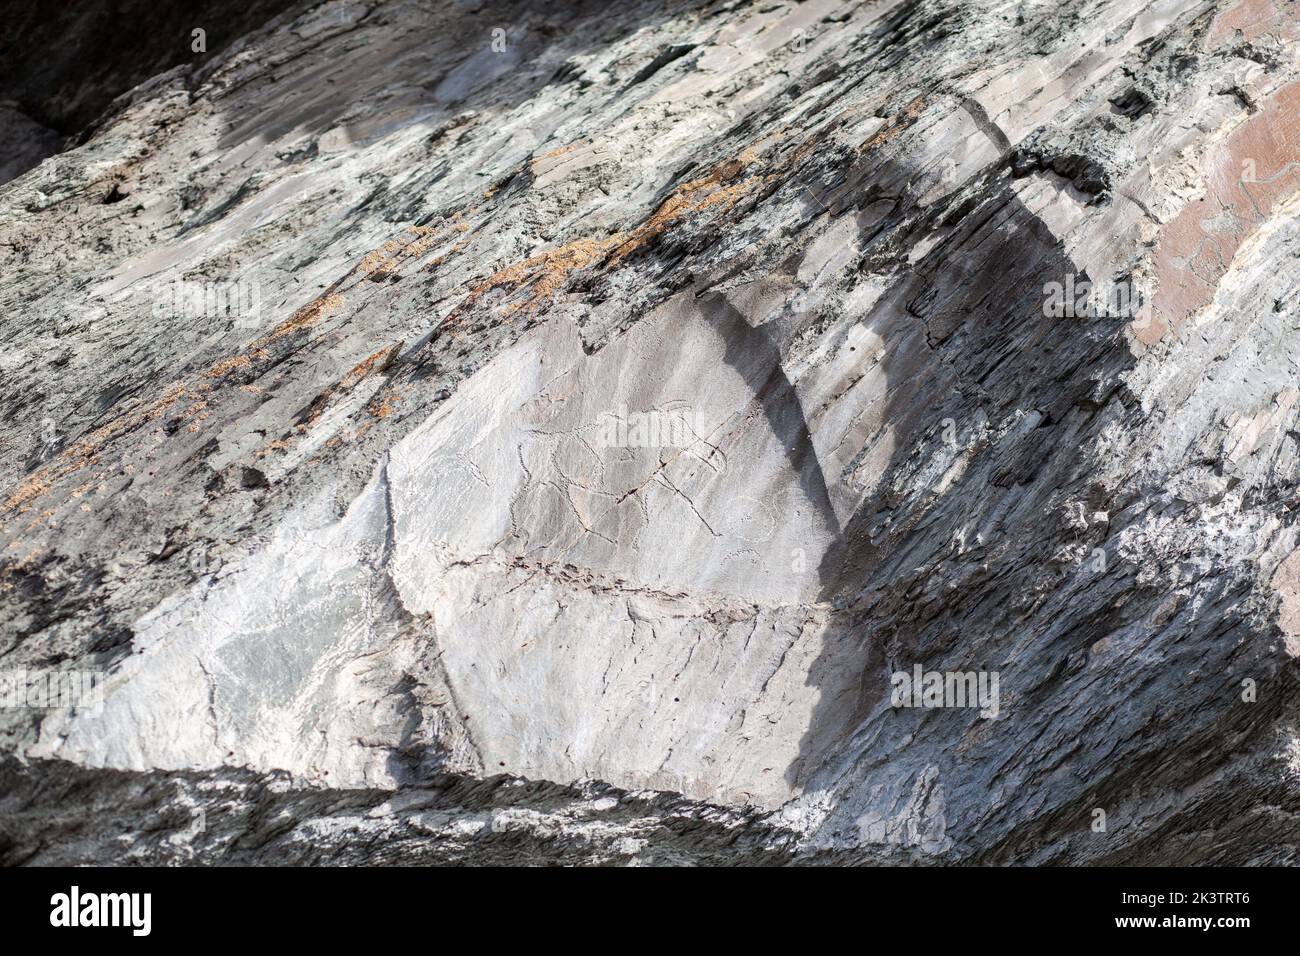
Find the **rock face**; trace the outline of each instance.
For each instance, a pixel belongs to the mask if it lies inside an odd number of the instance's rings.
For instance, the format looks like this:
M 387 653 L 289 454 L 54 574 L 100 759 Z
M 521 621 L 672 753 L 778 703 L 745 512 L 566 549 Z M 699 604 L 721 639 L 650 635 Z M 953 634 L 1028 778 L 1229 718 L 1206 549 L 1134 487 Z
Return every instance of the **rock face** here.
M 5 33 L 0 34 L 0 86 L 6 100 L 0 102 L 0 138 L 7 150 L 0 158 L 0 184 L 8 181 L 58 150 L 65 137 L 77 143 L 91 137 L 98 125 L 114 113 L 113 101 L 143 81 L 181 63 L 200 64 L 229 47 L 245 33 L 292 5 L 290 0 L 244 0 L 239 4 L 218 0 L 115 0 L 110 4 L 53 4 L 39 0 L 8 0 L 4 12 Z
M 124 95 L 81 142 L 1 186 L 0 663 L 10 700 L 0 714 L 0 862 L 1295 863 L 1300 850 L 1300 561 L 1295 510 L 1300 445 L 1300 5 L 1288 0 L 1025 2 L 378 3 L 341 1 L 292 7 L 203 63 L 182 63 Z M 81 676 L 58 701 L 41 698 L 53 671 Z

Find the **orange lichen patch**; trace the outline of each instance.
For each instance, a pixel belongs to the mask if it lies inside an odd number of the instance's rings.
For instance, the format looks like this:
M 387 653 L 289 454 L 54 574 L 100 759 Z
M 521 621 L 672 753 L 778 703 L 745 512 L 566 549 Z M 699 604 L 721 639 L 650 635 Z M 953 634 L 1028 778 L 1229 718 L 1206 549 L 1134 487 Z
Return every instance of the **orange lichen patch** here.
M 1300 24 L 1294 14 L 1284 13 L 1274 0 L 1243 0 L 1216 15 L 1208 36 L 1208 49 L 1213 52 L 1233 40 L 1239 33 L 1244 41 L 1251 42 L 1264 35 L 1274 35 L 1280 39 L 1300 37 Z
M 375 419 L 384 419 L 393 412 L 394 406 L 400 403 L 402 397 L 393 387 L 384 390 L 373 399 L 368 409 Z
M 297 427 L 301 430 L 317 421 L 335 398 L 351 389 L 358 383 L 376 371 L 384 372 L 392 365 L 404 344 L 404 340 L 379 350 L 355 366 L 334 385 L 323 390 L 316 396 L 308 407 L 302 420 Z
M 235 370 L 251 370 L 253 359 L 264 360 L 269 358 L 267 346 L 297 331 L 311 327 L 342 308 L 345 298 L 334 290 L 340 284 L 336 282 L 326 292 L 298 310 L 264 336 L 253 341 L 244 353 L 222 359 L 213 364 L 205 373 L 207 377 L 219 378 Z M 197 430 L 192 426 L 191 431 Z
M 421 226 L 413 225 L 406 227 L 406 231 L 416 237 L 412 239 L 390 239 L 377 249 L 370 252 L 361 260 L 356 270 L 365 278 L 385 278 L 396 275 L 402 262 L 422 256 L 444 236 L 443 225 L 449 225 L 451 230 L 462 233 L 469 231 L 472 226 L 462 221 L 462 212 L 456 212 L 449 221 L 437 226 Z
M 572 272 L 599 260 L 610 250 L 614 236 L 604 240 L 582 239 L 507 267 L 490 276 L 471 291 L 463 305 L 471 304 L 483 295 L 495 288 L 532 283 L 532 296 L 527 302 L 512 303 L 503 310 L 506 316 L 525 308 L 532 308 L 559 289 Z
M 379 273 L 386 273 L 390 271 L 390 257 L 404 245 L 397 240 L 388 240 L 380 248 L 367 254 L 358 265 L 358 269 L 364 276 L 369 277 Z
M 39 469 L 18 485 L 11 493 L 5 504 L 4 511 L 10 511 L 22 508 L 33 500 L 46 492 L 57 478 L 77 469 L 72 468 L 65 472 L 60 472 L 47 466 Z
M 673 193 L 646 222 L 625 236 L 617 245 L 611 262 L 616 264 L 687 216 L 715 209 L 724 212 L 766 181 L 760 176 L 734 182 L 747 165 L 743 160 L 729 160 L 715 168 L 708 176 L 686 183 Z
M 926 101 L 924 96 L 916 96 L 894 120 L 874 134 L 858 148 L 860 152 L 872 150 L 894 138 L 915 123 L 926 107 Z
M 404 246 L 401 255 L 406 258 L 417 258 L 427 252 L 440 239 L 440 232 L 437 228 L 429 226 L 412 226 L 407 228 L 418 237 Z
M 285 439 L 277 439 L 268 443 L 256 452 L 254 457 L 261 458 L 274 452 L 284 450 L 292 447 L 292 443 Z
M 173 382 L 166 387 L 158 400 L 149 406 L 138 406 L 85 436 L 61 452 L 54 460 L 38 469 L 13 488 L 0 508 L 0 513 L 25 512 L 34 500 L 47 493 L 56 482 L 98 462 L 98 457 L 110 443 L 159 417 L 182 398 L 188 397 L 193 401 L 180 417 L 189 421 L 188 432 L 197 432 L 211 414 L 204 394 L 215 386 L 201 380 L 192 383 Z M 268 360 L 267 346 L 299 330 L 310 328 L 342 308 L 345 299 L 336 289 L 343 283 L 342 279 L 265 335 L 251 343 L 244 353 L 219 360 L 205 371 L 203 378 L 218 379 L 232 371 L 251 369 L 254 360 Z M 411 241 L 391 240 L 381 249 L 397 256 L 419 254 L 437 239 L 435 228 L 411 226 L 408 230 L 416 237 Z M 400 344 L 380 351 L 377 357 L 390 352 L 388 362 L 394 357 Z M 252 385 L 240 385 L 242 390 L 258 395 L 263 392 Z M 348 374 L 364 377 L 363 363 Z M 163 437 L 159 433 L 154 442 L 161 443 Z
M 376 370 L 385 371 L 396 358 L 404 344 L 404 340 L 393 345 L 380 349 L 351 369 L 340 381 L 339 386 L 344 389 L 349 389 Z
M 195 433 L 200 431 L 201 423 L 209 419 L 211 413 L 208 409 L 208 401 L 201 399 L 191 404 L 181 415 L 181 419 L 193 419 L 188 426 L 188 432 Z
M 188 390 L 182 383 L 174 382 L 165 388 L 162 395 L 152 404 L 138 406 L 103 426 L 89 433 L 62 451 L 54 460 L 38 469 L 17 485 L 10 493 L 0 511 L 5 513 L 26 511 L 33 501 L 46 493 L 59 480 L 98 463 L 100 455 L 112 441 L 159 417 L 187 394 L 194 397 L 208 387 L 202 383 Z
M 1212 302 L 1220 279 L 1228 270 L 1238 250 L 1276 208 L 1300 188 L 1300 80 L 1287 85 L 1262 103 L 1260 110 L 1226 138 L 1207 159 L 1204 196 L 1183 209 L 1161 233 L 1155 259 L 1158 286 L 1149 315 L 1132 325 L 1137 339 L 1149 346 Z
M 572 151 L 577 148 L 578 143 L 574 142 L 554 149 L 535 158 L 533 162 L 539 160 L 552 159 Z
M 460 308 L 470 305 L 493 289 L 529 285 L 531 289 L 529 299 L 506 306 L 502 313 L 508 317 L 521 310 L 533 310 L 562 287 L 572 273 L 587 266 L 608 259 L 610 265 L 616 265 L 687 216 L 713 209 L 727 210 L 767 180 L 761 176 L 733 182 L 748 165 L 747 161 L 733 159 L 719 165 L 706 176 L 686 183 L 676 189 L 644 223 L 627 232 L 620 232 L 598 239 L 585 238 L 542 253 L 493 273 L 471 290 Z
M 271 343 L 302 329 L 310 328 L 342 308 L 345 300 L 341 294 L 329 290 L 298 310 L 294 314 L 271 330 L 269 334 L 253 342 L 253 348 L 262 348 Z
M 242 370 L 252 368 L 252 360 L 246 355 L 237 355 L 219 361 L 212 365 L 205 374 L 210 377 L 220 377 L 236 369 Z

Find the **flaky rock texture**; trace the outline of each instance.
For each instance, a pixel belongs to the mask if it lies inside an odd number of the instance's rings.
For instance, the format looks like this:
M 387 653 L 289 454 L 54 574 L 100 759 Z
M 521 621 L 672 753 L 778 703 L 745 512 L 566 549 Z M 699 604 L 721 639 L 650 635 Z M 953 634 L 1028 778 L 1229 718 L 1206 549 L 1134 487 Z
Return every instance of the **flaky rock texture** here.
M 934 0 L 512 4 L 338 0 L 290 8 L 204 63 L 181 64 L 120 97 L 83 140 L 0 187 L 0 403 L 0 669 L 99 674 L 102 701 L 0 710 L 0 862 L 1293 864 L 1300 844 L 1300 560 L 1295 511 L 1300 445 L 1300 5 L 1290 0 Z M 916 668 L 997 676 L 997 706 L 899 707 L 892 676 Z

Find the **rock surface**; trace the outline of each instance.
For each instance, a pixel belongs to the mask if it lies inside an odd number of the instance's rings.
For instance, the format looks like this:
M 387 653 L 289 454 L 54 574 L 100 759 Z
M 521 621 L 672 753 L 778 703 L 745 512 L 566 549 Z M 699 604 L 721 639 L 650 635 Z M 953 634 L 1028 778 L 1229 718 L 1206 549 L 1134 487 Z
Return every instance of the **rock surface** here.
M 52 4 L 43 0 L 8 0 L 4 10 L 5 31 L 0 36 L 0 87 L 6 99 L 0 106 L 0 139 L 7 153 L 0 160 L 0 184 L 10 180 L 59 150 L 65 138 L 77 143 L 92 135 L 98 124 L 114 114 L 114 101 L 142 82 L 177 65 L 203 63 L 276 14 L 292 6 L 291 0 L 243 0 L 239 4 L 218 0 L 116 0 L 112 3 L 82 4 Z
M 0 709 L 0 862 L 1293 863 L 1300 843 L 1300 564 L 1294 508 L 1300 449 L 1300 6 L 1296 2 L 855 0 L 510 4 L 335 1 L 290 8 L 210 58 L 155 75 L 116 102 L 80 143 L 0 186 L 0 670 L 91 672 L 98 690 L 73 706 Z M 915 669 L 996 676 L 995 706 L 896 707 L 894 675 Z

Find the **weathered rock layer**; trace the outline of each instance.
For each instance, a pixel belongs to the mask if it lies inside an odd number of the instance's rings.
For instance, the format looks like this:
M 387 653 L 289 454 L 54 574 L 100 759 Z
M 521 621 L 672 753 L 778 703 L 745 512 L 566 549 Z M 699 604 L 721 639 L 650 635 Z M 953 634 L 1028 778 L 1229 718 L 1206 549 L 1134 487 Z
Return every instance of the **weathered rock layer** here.
M 1290 863 L 1297 853 L 1300 564 L 1294 508 L 1300 461 L 1300 18 L 1295 2 L 672 2 L 481 5 L 341 1 L 294 7 L 205 63 L 175 67 L 131 91 L 85 140 L 0 187 L 0 400 L 0 668 L 102 674 L 102 704 L 0 710 L 4 789 L 0 857 L 4 861 Z M 914 669 L 997 675 L 997 706 L 896 707 L 892 676 Z

